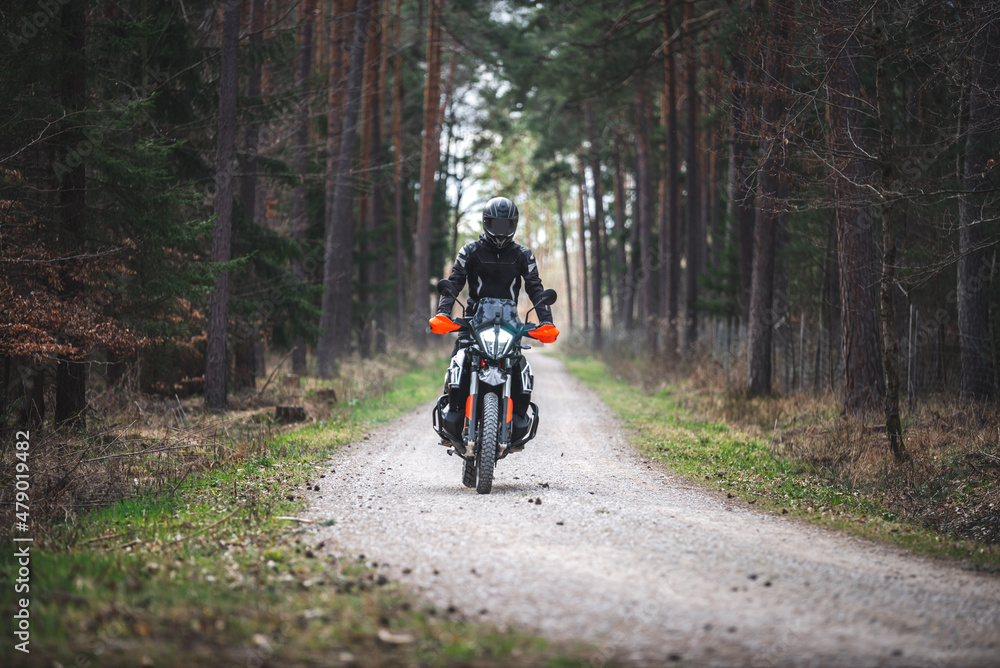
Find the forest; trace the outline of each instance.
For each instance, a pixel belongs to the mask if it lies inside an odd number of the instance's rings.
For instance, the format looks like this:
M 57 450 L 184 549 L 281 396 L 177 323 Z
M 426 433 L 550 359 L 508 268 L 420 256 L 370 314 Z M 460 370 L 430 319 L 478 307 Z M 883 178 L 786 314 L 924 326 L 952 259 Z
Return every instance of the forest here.
M 517 240 L 535 251 L 545 284 L 560 292 L 556 321 L 575 347 L 643 356 L 666 374 L 707 362 L 723 365 L 746 396 L 832 392 L 847 415 L 872 415 L 889 433 L 893 454 L 902 457 L 900 412 L 931 396 L 978 403 L 994 398 L 1000 372 L 996 269 L 1000 134 L 1000 7 L 986 0 L 859 2 L 848 0 L 446 3 L 436 0 L 14 0 L 0 10 L 3 32 L 0 80 L 0 264 L 2 388 L 0 418 L 5 429 L 50 424 L 85 430 L 94 393 L 118 386 L 165 397 L 203 396 L 207 412 L 224 412 L 232 398 L 262 385 L 277 364 L 297 375 L 332 378 L 345 360 L 428 346 L 438 278 L 446 276 L 460 245 L 480 234 L 480 208 L 492 195 L 510 196 L 522 210 Z
M 0 555 L 0 608 L 17 611 L 0 647 L 2 666 L 635 665 L 995 665 L 1000 625 L 1000 266 L 1000 2 L 986 0 L 2 0 L 0 29 L 0 537 L 13 548 Z M 523 356 L 535 366 L 485 390 L 494 448 L 474 439 L 474 396 L 450 412 L 467 430 L 451 444 L 429 419 L 453 342 L 428 326 L 460 249 L 483 234 L 483 206 L 503 195 L 521 211 L 514 241 L 532 250 L 542 282 L 559 295 L 551 310 L 560 338 Z M 511 440 L 515 401 L 533 396 L 529 442 Z

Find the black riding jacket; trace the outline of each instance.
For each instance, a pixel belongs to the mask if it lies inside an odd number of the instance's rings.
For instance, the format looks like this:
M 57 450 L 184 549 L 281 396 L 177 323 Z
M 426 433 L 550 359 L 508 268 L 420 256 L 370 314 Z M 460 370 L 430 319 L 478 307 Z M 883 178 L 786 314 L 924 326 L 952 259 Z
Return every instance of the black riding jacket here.
M 479 240 L 466 244 L 459 252 L 449 278 L 460 293 L 467 281 L 469 285 L 468 316 L 474 312 L 480 298 L 493 298 L 518 300 L 522 279 L 529 298 L 536 304 L 544 289 L 537 270 L 537 264 L 533 253 L 527 248 L 511 241 L 499 250 L 482 236 Z M 439 314 L 450 315 L 455 300 L 451 296 L 441 295 L 437 310 Z M 536 308 L 540 324 L 552 323 L 551 310 L 547 305 Z

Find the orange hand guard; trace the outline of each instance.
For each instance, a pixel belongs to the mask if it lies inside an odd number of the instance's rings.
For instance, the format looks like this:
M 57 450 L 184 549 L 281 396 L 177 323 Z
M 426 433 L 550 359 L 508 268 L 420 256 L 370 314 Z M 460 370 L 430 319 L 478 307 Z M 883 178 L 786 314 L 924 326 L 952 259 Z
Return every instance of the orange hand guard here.
M 449 316 L 440 314 L 431 318 L 429 322 L 432 332 L 436 334 L 443 335 L 460 329 L 460 326 L 452 321 Z
M 535 329 L 528 333 L 528 335 L 543 343 L 553 343 L 561 332 L 553 325 L 549 324 L 545 324 Z

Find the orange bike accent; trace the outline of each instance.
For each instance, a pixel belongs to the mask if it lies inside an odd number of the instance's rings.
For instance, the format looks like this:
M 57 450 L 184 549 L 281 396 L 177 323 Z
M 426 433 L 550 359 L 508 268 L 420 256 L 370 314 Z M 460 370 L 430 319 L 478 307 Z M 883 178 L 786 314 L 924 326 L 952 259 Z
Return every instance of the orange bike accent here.
M 553 325 L 547 324 L 539 327 L 527 333 L 529 336 L 543 343 L 553 343 L 561 332 Z
M 506 416 L 506 422 L 511 422 L 512 418 L 513 405 L 512 398 L 508 397 L 507 401 Z
M 474 419 L 473 418 L 472 414 L 473 410 L 473 396 L 470 394 L 467 399 L 466 406 L 466 417 L 470 420 Z
M 433 333 L 441 335 L 458 330 L 460 326 L 452 321 L 448 315 L 437 315 L 428 320 Z

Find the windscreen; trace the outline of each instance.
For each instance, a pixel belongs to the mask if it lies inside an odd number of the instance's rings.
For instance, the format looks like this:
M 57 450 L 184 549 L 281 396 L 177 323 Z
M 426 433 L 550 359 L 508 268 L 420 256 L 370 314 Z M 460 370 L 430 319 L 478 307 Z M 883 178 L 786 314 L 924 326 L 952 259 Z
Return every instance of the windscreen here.
M 481 326 L 489 324 L 497 324 L 499 319 L 499 324 L 505 324 L 509 326 L 520 326 L 521 322 L 518 315 L 516 302 L 507 299 L 483 298 L 478 303 L 472 321 L 473 328 L 478 330 Z

